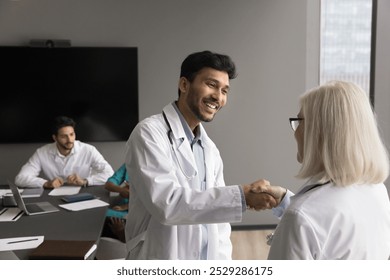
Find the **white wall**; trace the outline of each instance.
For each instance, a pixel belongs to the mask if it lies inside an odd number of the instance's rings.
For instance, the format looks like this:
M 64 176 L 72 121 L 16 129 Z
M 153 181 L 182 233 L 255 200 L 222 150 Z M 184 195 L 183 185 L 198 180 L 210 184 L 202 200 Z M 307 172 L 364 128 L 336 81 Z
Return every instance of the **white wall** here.
M 389 53 L 390 47 L 390 34 L 389 30 L 390 24 L 390 1 L 384 0 L 378 0 L 378 13 L 377 32 L 376 53 L 375 84 L 375 110 L 377 114 L 379 125 L 387 147 L 390 152 L 390 57 Z M 390 195 L 390 178 L 385 182 Z
M 278 0 L 223 0 L 166 0 L 162 1 L 146 0 L 64 0 L 4 1 L 0 2 L 0 45 L 26 45 L 30 39 L 71 39 L 73 46 L 137 46 L 139 51 L 139 99 L 140 119 L 161 112 L 162 107 L 176 98 L 180 64 L 189 53 L 206 49 L 230 55 L 237 64 L 239 77 L 231 82 L 232 89 L 228 104 L 206 128 L 220 149 L 225 165 L 225 177 L 227 184 L 248 183 L 260 178 L 266 178 L 273 183 L 295 190 L 303 183 L 293 178 L 299 167 L 296 161 L 296 144 L 287 119 L 298 112 L 297 98 L 309 86 L 316 85 L 318 74 L 318 0 L 296 0 L 292 1 Z M 13 176 L 39 145 L 0 145 L 0 184 L 5 183 L 7 178 Z M 123 162 L 123 142 L 115 143 L 94 143 L 115 169 Z M 268 211 L 258 213 L 245 214 L 243 224 L 273 224 L 278 221 Z

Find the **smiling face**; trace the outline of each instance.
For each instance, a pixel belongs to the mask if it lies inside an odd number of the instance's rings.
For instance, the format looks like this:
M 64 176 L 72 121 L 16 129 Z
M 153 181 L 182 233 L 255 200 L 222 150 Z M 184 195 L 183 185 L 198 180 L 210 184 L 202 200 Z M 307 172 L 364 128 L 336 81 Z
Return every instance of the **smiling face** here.
M 227 103 L 227 95 L 229 91 L 229 78 L 227 73 L 210 68 L 204 68 L 199 71 L 192 82 L 184 77 L 181 77 L 179 83 L 179 88 L 181 92 L 178 103 L 178 107 L 192 130 L 202 121 L 207 122 L 212 121 L 216 113 Z

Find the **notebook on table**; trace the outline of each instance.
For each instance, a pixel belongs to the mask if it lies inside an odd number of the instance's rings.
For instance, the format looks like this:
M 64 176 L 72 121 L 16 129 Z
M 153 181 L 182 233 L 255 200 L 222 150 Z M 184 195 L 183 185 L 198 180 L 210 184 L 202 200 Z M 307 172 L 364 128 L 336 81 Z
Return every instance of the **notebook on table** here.
M 19 209 L 23 210 L 26 214 L 27 215 L 33 215 L 49 213 L 50 213 L 58 211 L 60 210 L 51 204 L 52 203 L 46 202 L 28 203 L 24 203 L 24 201 L 19 191 L 17 186 L 15 184 L 8 180 L 9 185 L 16 202 Z

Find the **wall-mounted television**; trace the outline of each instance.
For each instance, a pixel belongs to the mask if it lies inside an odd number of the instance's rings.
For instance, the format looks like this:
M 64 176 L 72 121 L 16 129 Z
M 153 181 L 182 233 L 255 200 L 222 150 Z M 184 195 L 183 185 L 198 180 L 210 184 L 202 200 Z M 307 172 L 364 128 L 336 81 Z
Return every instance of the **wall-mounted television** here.
M 77 139 L 86 142 L 115 141 L 126 141 L 138 121 L 138 60 L 136 47 L 54 47 L 0 46 L 0 143 L 27 143 L 52 142 L 50 127 L 53 120 L 56 116 L 65 115 L 74 119 L 76 123 L 76 133 Z

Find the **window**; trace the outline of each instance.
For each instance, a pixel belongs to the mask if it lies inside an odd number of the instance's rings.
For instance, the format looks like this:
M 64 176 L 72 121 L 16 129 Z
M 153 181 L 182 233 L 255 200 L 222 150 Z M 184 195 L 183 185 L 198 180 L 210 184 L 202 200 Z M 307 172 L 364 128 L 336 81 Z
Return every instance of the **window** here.
M 371 40 L 373 0 L 321 0 L 321 32 L 320 85 L 330 80 L 344 80 L 354 82 L 359 85 L 370 95 L 370 76 L 371 54 Z

